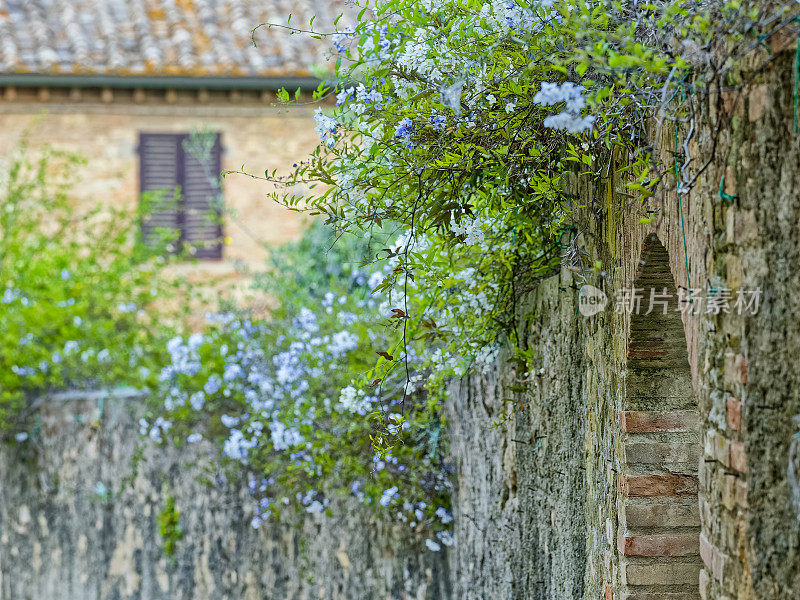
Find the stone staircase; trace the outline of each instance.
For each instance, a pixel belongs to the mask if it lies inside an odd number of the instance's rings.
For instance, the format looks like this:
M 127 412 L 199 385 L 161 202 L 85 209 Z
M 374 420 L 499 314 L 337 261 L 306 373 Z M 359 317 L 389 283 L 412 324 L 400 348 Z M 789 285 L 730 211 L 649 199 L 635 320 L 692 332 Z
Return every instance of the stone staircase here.
M 619 523 L 617 543 L 624 587 L 622 600 L 699 600 L 699 576 L 702 565 L 699 546 L 700 528 L 698 501 L 698 471 L 701 451 L 697 405 L 692 389 L 685 335 L 667 252 L 655 236 L 650 236 L 643 247 L 640 274 L 633 286 L 643 291 L 640 312 L 631 315 L 625 402 L 619 417 L 622 447 L 622 468 L 618 478 Z M 671 299 L 665 305 L 656 305 L 648 312 L 651 291 Z
M 620 424 L 623 434 L 624 468 L 619 477 L 620 518 L 617 543 L 621 561 L 627 600 L 699 600 L 698 583 L 700 569 L 699 540 L 700 527 L 697 490 L 697 467 L 699 459 L 699 445 L 696 432 L 697 413 L 687 410 L 654 412 L 626 411 L 620 414 Z

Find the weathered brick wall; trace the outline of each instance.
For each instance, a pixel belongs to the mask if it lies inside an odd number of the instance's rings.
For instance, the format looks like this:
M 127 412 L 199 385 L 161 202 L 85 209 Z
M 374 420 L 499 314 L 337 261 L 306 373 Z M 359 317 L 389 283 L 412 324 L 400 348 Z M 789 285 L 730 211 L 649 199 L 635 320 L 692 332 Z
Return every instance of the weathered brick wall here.
M 743 590 L 759 599 L 800 597 L 800 515 L 790 501 L 797 484 L 789 475 L 791 449 L 800 426 L 792 420 L 800 411 L 800 370 L 796 367 L 800 349 L 800 225 L 800 148 L 793 115 L 795 84 L 790 76 L 796 40 L 791 37 L 771 70 L 756 74 L 751 93 L 734 108 L 737 118 L 732 131 L 729 154 L 724 166 L 736 200 L 719 215 L 718 235 L 714 236 L 708 276 L 739 286 L 764 289 L 763 309 L 754 317 L 740 318 L 736 315 L 721 315 L 709 323 L 707 421 L 706 454 L 715 454 L 701 481 L 707 504 L 701 504 L 701 513 L 708 511 L 703 533 L 710 582 L 709 597 L 745 597 Z
M 376 524 L 361 507 L 346 504 L 335 507 L 336 517 L 308 516 L 300 529 L 266 525 L 255 531 L 249 524 L 251 507 L 246 484 L 229 481 L 212 459 L 216 452 L 202 443 L 190 450 L 160 449 L 148 445 L 136 471 L 132 463 L 139 440 L 137 417 L 144 405 L 136 393 L 103 394 L 79 392 L 47 398 L 41 409 L 41 435 L 20 446 L 0 449 L 0 596 L 4 600 L 46 599 L 51 600 L 318 600 L 449 599 L 445 554 L 427 551 L 421 541 L 410 541 L 402 533 Z M 172 561 L 165 557 L 157 520 L 169 494 L 174 497 L 183 533 Z

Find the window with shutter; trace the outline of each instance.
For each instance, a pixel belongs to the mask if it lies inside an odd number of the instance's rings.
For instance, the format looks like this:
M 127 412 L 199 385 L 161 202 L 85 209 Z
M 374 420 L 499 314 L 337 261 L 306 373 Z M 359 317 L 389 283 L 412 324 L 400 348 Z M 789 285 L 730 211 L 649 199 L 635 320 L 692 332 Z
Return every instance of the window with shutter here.
M 219 259 L 222 255 L 222 197 L 219 178 L 221 171 L 221 139 L 219 134 L 177 134 L 141 133 L 139 144 L 140 166 L 140 190 L 146 203 L 142 224 L 142 232 L 145 243 L 155 245 L 161 242 L 168 234 L 174 241 L 173 247 L 177 250 L 188 245 L 193 256 L 204 259 Z
M 149 245 L 157 245 L 163 240 L 177 238 L 180 234 L 179 203 L 177 195 L 179 182 L 178 172 L 180 164 L 178 136 L 171 134 L 141 134 L 139 144 L 140 168 L 140 189 L 143 203 L 142 232 L 145 243 Z

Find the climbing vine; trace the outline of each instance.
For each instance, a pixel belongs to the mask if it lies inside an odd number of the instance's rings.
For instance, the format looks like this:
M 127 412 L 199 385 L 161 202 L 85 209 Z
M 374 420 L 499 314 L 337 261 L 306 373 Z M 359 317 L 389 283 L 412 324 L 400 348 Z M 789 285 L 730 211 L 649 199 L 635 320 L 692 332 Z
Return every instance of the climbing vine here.
M 582 3 L 545 0 L 493 2 L 387 0 L 357 7 L 359 17 L 328 32 L 284 24 L 297 33 L 331 38 L 336 82 L 319 86 L 315 119 L 321 145 L 286 178 L 267 171 L 263 178 L 277 186 L 271 196 L 292 209 L 323 216 L 338 238 L 342 254 L 311 236 L 280 257 L 264 288 L 279 300 L 269 320 L 256 321 L 239 312 L 213 316 L 206 332 L 169 342 L 171 359 L 160 375 L 166 401 L 141 428 L 157 442 L 168 437 L 180 444 L 211 440 L 228 460 L 245 468 L 254 502 L 252 525 L 257 528 L 269 517 L 332 511 L 336 493 L 351 496 L 423 534 L 432 551 L 450 543 L 447 464 L 442 460 L 443 402 L 448 379 L 491 366 L 501 345 L 510 341 L 524 370 L 533 355 L 515 340 L 515 300 L 561 264 L 583 260 L 576 241 L 593 213 L 574 183 L 596 188 L 613 177 L 633 202 L 654 202 L 661 185 L 685 195 L 709 163 L 690 155 L 697 100 L 728 90 L 742 56 L 793 20 L 793 5 L 764 8 L 762 3 L 735 0 L 713 3 L 685 0 L 645 3 L 604 0 Z M 663 141 L 675 143 L 674 156 L 663 162 Z M 300 98 L 284 90 L 281 100 L 291 104 Z
M 0 173 L 0 369 L 0 437 L 26 444 L 37 430 L 35 414 L 43 393 L 51 390 L 105 386 L 151 386 L 156 383 L 157 367 L 164 359 L 162 336 L 168 336 L 167 312 L 156 307 L 176 289 L 163 277 L 164 260 L 160 248 L 148 248 L 139 242 L 137 215 L 103 205 L 75 207 L 71 198 L 75 167 L 84 161 L 79 156 L 50 149 L 34 154 L 24 143 L 10 154 Z
M 359 16 L 328 31 L 285 25 L 296 32 L 332 40 L 336 82 L 319 86 L 315 119 L 321 145 L 286 178 L 267 172 L 263 178 L 277 185 L 271 196 L 291 208 L 324 218 L 301 242 L 276 252 L 271 270 L 260 279 L 260 287 L 275 301 L 268 319 L 257 319 L 241 306 L 209 314 L 203 331 L 170 338 L 155 374 L 145 382 L 155 393 L 148 413 L 140 422 L 141 433 L 155 442 L 182 445 L 213 444 L 233 471 L 245 474 L 252 500 L 251 525 L 259 528 L 267 519 L 331 512 L 340 496 L 352 497 L 421 536 L 432 551 L 452 543 L 443 401 L 449 380 L 493 365 L 502 344 L 509 343 L 524 370 L 533 356 L 516 341 L 515 300 L 562 264 L 583 260 L 576 241 L 593 217 L 585 195 L 574 192 L 577 181 L 593 190 L 613 176 L 633 202 L 653 202 L 661 185 L 686 195 L 707 165 L 690 153 L 696 99 L 723 92 L 736 79 L 738 59 L 795 19 L 793 4 L 765 9 L 763 3 L 731 0 L 712 3 L 687 0 L 652 2 L 531 0 L 498 2 L 382 0 L 369 6 L 354 4 Z M 175 540 L 177 512 L 172 504 L 159 521 L 166 539 Z M 674 142 L 674 156 L 663 162 L 664 140 Z M 97 361 L 114 353 L 106 349 L 85 355 Z M 19 300 L 14 285 L 6 284 L 10 304 Z M 120 324 L 102 311 L 96 322 Z M 128 304 L 119 304 L 116 312 L 129 313 Z M 138 279 L 128 289 L 143 289 Z M 281 100 L 294 102 L 286 90 Z
M 441 396 L 445 380 L 491 361 L 499 341 L 516 333 L 514 300 L 560 264 L 582 260 L 575 241 L 587 227 L 586 197 L 571 192 L 577 179 L 596 188 L 611 178 L 624 185 L 623 195 L 637 202 L 653 202 L 660 185 L 686 195 L 714 157 L 692 157 L 690 150 L 698 99 L 734 91 L 741 59 L 794 19 L 796 6 L 732 0 L 711 3 L 682 0 L 663 2 L 625 2 L 606 0 L 578 3 L 553 0 L 507 1 L 447 0 L 421 3 L 389 0 L 361 6 L 356 22 L 332 32 L 305 30 L 309 35 L 329 35 L 335 48 L 336 85 L 320 86 L 318 98 L 336 100 L 331 109 L 324 101 L 315 114 L 320 147 L 287 178 L 264 174 L 277 185 L 272 197 L 292 208 L 322 215 L 339 230 L 359 235 L 387 228 L 395 233 L 395 240 L 365 259 L 385 265 L 386 276 L 377 288 L 388 296 L 387 316 L 395 320 L 397 332 L 378 371 L 406 370 L 404 350 L 411 339 L 426 339 L 426 390 L 431 396 Z M 675 140 L 674 157 L 665 162 L 659 148 L 665 139 Z M 301 184 L 312 193 L 287 193 L 285 187 Z
M 257 529 L 267 520 L 296 521 L 298 515 L 331 513 L 343 497 L 353 498 L 382 517 L 407 524 L 410 533 L 421 534 L 434 549 L 450 543 L 449 478 L 440 412 L 423 400 L 418 377 L 409 383 L 400 371 L 383 378 L 371 378 L 376 358 L 388 344 L 390 330 L 375 321 L 376 311 L 387 302 L 384 294 L 372 292 L 385 275 L 360 268 L 360 257 L 374 244 L 370 238 L 336 240 L 331 229 L 317 222 L 300 241 L 273 251 L 270 268 L 258 277 L 258 287 L 277 300 L 268 319 L 256 319 L 241 308 L 208 315 L 205 330 L 187 337 L 176 337 L 167 344 L 170 359 L 161 371 L 159 392 L 154 395 L 151 415 L 141 421 L 141 432 L 157 443 L 169 440 L 184 447 L 212 443 L 231 467 L 229 481 L 243 474 L 251 496 L 251 525 Z M 410 368 L 416 371 L 421 361 L 417 355 L 408 357 Z M 416 401 L 403 402 L 408 394 Z
M 163 551 L 165 556 L 171 561 L 175 561 L 175 556 L 178 544 L 183 537 L 183 530 L 179 523 L 180 519 L 180 512 L 176 506 L 175 498 L 171 495 L 167 495 L 165 499 L 165 505 L 163 509 L 157 516 L 160 537 L 163 539 Z

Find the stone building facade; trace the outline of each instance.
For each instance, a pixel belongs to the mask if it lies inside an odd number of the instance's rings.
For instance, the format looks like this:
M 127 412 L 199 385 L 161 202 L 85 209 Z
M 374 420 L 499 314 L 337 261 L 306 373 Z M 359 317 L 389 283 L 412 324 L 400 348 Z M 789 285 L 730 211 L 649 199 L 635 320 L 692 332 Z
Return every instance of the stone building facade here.
M 307 26 L 312 18 L 327 25 L 347 9 L 343 2 L 133 2 L 78 0 L 62 3 L 18 2 L 0 3 L 0 160 L 8 156 L 24 138 L 32 150 L 48 146 L 81 154 L 87 163 L 77 171 L 73 196 L 78 206 L 104 205 L 136 209 L 142 193 L 140 135 L 156 133 L 189 134 L 201 128 L 221 135 L 221 171 L 240 170 L 262 177 L 266 171 L 287 174 L 295 163 L 306 158 L 319 141 L 314 129 L 312 104 L 288 109 L 277 102 L 278 89 L 302 89 L 305 97 L 321 82 L 310 74 L 309 67 L 330 68 L 328 42 L 290 34 L 287 30 L 257 25 L 285 22 L 290 14 L 297 27 Z M 203 280 L 216 276 L 235 281 L 242 279 L 242 269 L 262 266 L 266 247 L 298 237 L 302 224 L 301 216 L 265 199 L 270 187 L 243 174 L 226 176 L 222 186 L 222 231 L 219 237 L 221 257 L 185 263 L 177 269 Z
M 86 159 L 86 163 L 75 170 L 76 185 L 70 195 L 79 208 L 105 204 L 135 212 L 140 199 L 140 158 L 137 148 L 141 133 L 190 133 L 200 128 L 220 133 L 223 171 L 244 169 L 255 176 L 275 169 L 286 175 L 293 163 L 306 157 L 319 141 L 314 129 L 313 108 L 279 109 L 274 93 L 236 92 L 234 102 L 230 101 L 232 92 L 218 93 L 206 102 L 198 102 L 196 90 L 183 90 L 172 104 L 164 100 L 166 90 L 147 90 L 148 100 L 140 104 L 132 100 L 132 92 L 117 91 L 109 104 L 99 100 L 100 90 L 81 90 L 81 101 L 69 101 L 69 90 L 54 90 L 45 102 L 38 99 L 39 89 L 16 89 L 13 101 L 0 100 L 0 146 L 9 153 L 24 139 L 33 150 L 47 146 L 78 153 Z M 222 182 L 222 230 L 224 239 L 221 260 L 210 259 L 188 260 L 176 266 L 176 270 L 200 281 L 219 277 L 227 286 L 247 282 L 246 271 L 263 267 L 268 247 L 297 238 L 303 227 L 303 216 L 265 198 L 271 188 L 263 182 L 243 175 L 230 174 Z

